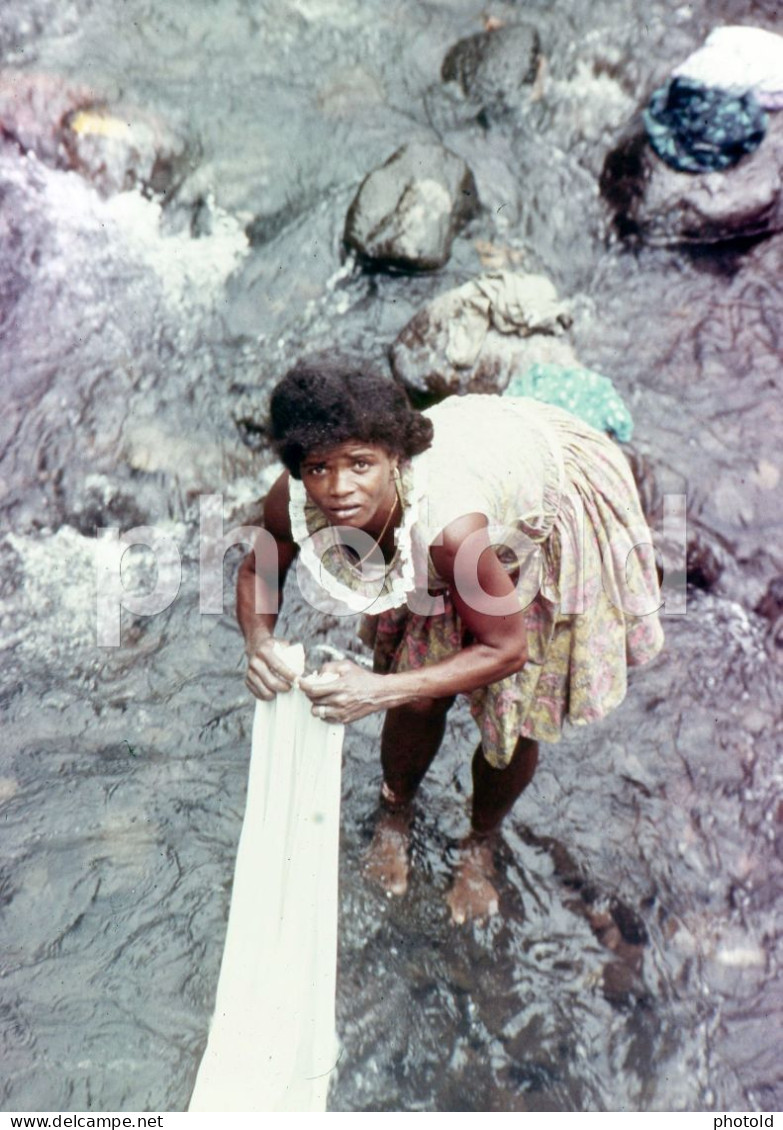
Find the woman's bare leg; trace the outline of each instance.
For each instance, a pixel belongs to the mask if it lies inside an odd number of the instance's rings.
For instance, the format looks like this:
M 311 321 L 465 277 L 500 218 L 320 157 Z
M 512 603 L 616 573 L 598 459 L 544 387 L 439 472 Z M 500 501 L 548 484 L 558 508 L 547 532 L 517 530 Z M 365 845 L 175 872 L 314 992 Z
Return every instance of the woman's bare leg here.
M 492 881 L 494 870 L 493 859 L 494 837 L 504 818 L 532 779 L 538 762 L 538 744 L 531 740 L 520 736 L 509 764 L 505 769 L 494 769 L 486 760 L 479 745 L 473 758 L 472 769 L 474 789 L 472 807 L 471 833 L 463 843 L 453 885 L 447 898 L 454 922 L 461 923 L 473 918 L 484 918 L 499 911 L 499 900 L 497 891 Z
M 365 866 L 368 874 L 392 894 L 403 894 L 407 888 L 408 874 L 408 854 L 412 799 L 440 747 L 445 730 L 447 713 L 454 700 L 450 698 L 421 701 L 414 706 L 403 706 L 387 711 L 381 741 L 381 757 L 383 773 L 380 814 Z
M 444 734 L 448 711 L 453 703 L 453 698 L 422 700 L 418 703 L 390 709 L 386 714 L 381 740 L 381 758 L 386 801 L 398 806 L 410 803 L 440 747 Z
M 485 836 L 495 832 L 518 798 L 532 780 L 538 763 L 538 742 L 520 736 L 508 767 L 501 769 L 493 768 L 486 759 L 480 745 L 476 750 L 472 764 L 472 772 L 474 789 L 471 821 L 473 833 L 479 836 Z

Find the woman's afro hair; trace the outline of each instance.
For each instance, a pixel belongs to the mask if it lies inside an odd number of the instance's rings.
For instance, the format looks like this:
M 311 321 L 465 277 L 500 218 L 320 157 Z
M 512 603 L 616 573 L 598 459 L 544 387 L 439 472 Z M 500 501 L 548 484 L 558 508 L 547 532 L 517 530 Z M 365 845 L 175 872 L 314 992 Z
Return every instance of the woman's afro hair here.
M 433 430 L 431 421 L 410 407 L 402 388 L 370 366 L 345 358 L 332 355 L 320 355 L 297 363 L 276 386 L 271 396 L 271 415 L 272 437 L 279 456 L 294 478 L 299 479 L 302 460 L 311 452 L 328 449 L 351 439 L 382 446 L 390 453 L 409 458 L 426 450 L 431 445 Z

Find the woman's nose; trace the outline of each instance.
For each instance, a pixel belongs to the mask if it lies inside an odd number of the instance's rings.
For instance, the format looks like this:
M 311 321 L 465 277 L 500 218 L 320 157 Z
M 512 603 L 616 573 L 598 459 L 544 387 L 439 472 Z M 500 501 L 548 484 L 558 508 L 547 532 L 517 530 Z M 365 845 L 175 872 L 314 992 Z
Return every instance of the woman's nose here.
M 331 493 L 334 497 L 344 497 L 350 495 L 353 489 L 353 484 L 351 476 L 348 471 L 336 470 L 333 475 L 330 483 Z

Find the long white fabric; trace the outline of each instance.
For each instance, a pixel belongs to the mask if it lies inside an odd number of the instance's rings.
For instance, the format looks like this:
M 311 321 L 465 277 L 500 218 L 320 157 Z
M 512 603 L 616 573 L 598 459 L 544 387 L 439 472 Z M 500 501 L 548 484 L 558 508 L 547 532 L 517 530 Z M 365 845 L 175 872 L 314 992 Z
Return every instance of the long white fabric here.
M 189 1111 L 325 1111 L 330 1077 L 338 1060 L 334 1013 L 337 945 L 337 883 L 339 820 L 343 726 L 327 724 L 312 715 L 310 700 L 296 688 L 270 702 L 256 703 L 246 810 L 238 849 L 229 918 L 212 1025 L 190 1104 Z M 288 665 L 301 672 L 304 666 L 304 651 L 293 648 L 282 656 Z

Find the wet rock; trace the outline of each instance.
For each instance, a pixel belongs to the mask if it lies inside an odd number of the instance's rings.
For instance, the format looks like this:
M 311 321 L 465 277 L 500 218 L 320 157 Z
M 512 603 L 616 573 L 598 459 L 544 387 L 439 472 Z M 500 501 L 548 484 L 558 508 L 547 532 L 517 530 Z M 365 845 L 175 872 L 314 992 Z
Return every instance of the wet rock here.
M 33 153 L 44 163 L 55 168 L 75 170 L 88 179 L 106 196 L 137 187 L 150 194 L 171 195 L 190 169 L 191 148 L 187 140 L 155 117 L 132 107 L 109 107 L 105 97 L 88 86 L 71 84 L 55 75 L 5 73 L 0 78 L 0 133 L 26 153 Z
M 482 110 L 491 117 L 504 114 L 518 106 L 529 97 L 531 87 L 537 77 L 540 58 L 540 39 L 536 29 L 523 23 L 494 28 L 462 39 L 449 50 L 442 64 L 441 77 L 446 82 L 456 82 L 471 101 L 481 104 Z
M 95 536 L 97 530 L 107 527 L 115 527 L 127 530 L 147 524 L 150 516 L 142 509 L 135 494 L 128 488 L 122 487 L 103 476 L 91 475 L 84 484 L 79 485 L 65 513 L 65 522 L 85 537 Z
M 624 942 L 630 946 L 642 946 L 648 943 L 648 935 L 645 925 L 640 915 L 625 903 L 618 899 L 614 899 L 610 906 L 610 914 L 617 927 Z
M 765 639 L 765 647 L 768 654 L 775 662 L 783 665 L 783 615 L 781 615 L 771 626 Z
M 274 240 L 298 215 L 296 207 L 288 203 L 284 207 L 272 213 L 256 215 L 247 225 L 245 231 L 249 242 L 252 247 L 262 246 Z
M 783 613 L 783 576 L 777 576 L 770 581 L 766 592 L 756 607 L 756 612 L 774 623 Z
M 363 264 L 380 270 L 421 271 L 437 269 L 447 262 L 456 232 L 478 209 L 478 196 L 472 172 L 462 159 L 436 143 L 414 142 L 400 148 L 380 167 L 372 171 L 363 181 L 347 215 L 344 238 L 346 246 L 355 251 Z
M 759 237 L 783 230 L 783 112 L 770 114 L 768 132 L 761 146 L 732 169 L 696 175 L 678 172 L 668 166 L 654 154 L 640 121 L 634 121 L 627 134 L 607 157 L 600 180 L 601 192 L 614 211 L 617 230 L 625 238 L 638 239 L 653 245 L 708 244 Z
M 173 194 L 185 178 L 190 167 L 190 153 L 187 141 L 159 120 L 135 108 L 113 109 L 98 105 L 93 107 L 78 109 L 67 115 L 63 124 L 62 141 L 68 165 L 91 181 L 105 196 L 137 188 L 149 194 L 167 196 Z
M 625 1006 L 631 1003 L 638 980 L 638 972 L 631 966 L 621 961 L 610 961 L 604 967 L 602 979 L 602 986 L 605 999 L 616 1006 Z
M 253 452 L 261 452 L 269 443 L 269 430 L 265 421 L 261 420 L 257 414 L 248 412 L 241 409 L 233 417 L 242 443 Z
M 706 592 L 712 590 L 720 579 L 725 567 L 726 552 L 715 536 L 703 527 L 689 523 L 686 557 L 687 581 Z
M 0 75 L 0 136 L 15 144 L 25 153 L 33 153 L 48 166 L 59 167 L 63 165 L 62 126 L 67 115 L 96 103 L 96 92 L 88 86 L 69 83 L 61 76 L 35 73 L 5 72 Z
M 543 276 L 522 274 L 509 271 L 490 272 L 444 294 L 421 309 L 401 332 L 389 351 L 393 373 L 418 403 L 431 402 L 450 394 L 501 393 L 514 374 L 523 372 L 536 361 L 578 364 L 569 344 L 556 338 L 570 322 L 566 305 L 558 300 L 554 285 Z

